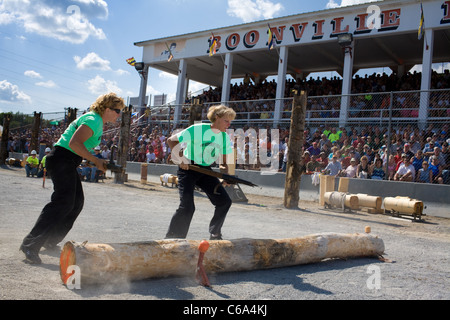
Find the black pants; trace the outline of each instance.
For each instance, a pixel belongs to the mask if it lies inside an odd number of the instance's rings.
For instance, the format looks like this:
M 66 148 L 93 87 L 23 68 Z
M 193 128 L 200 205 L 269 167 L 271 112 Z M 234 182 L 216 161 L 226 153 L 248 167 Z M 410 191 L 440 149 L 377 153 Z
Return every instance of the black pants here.
M 56 147 L 47 157 L 46 166 L 54 186 L 54 191 L 51 197 L 51 201 L 43 209 L 39 217 L 31 231 L 23 240 L 23 247 L 38 252 L 43 245 L 55 245 L 62 241 L 67 234 L 71 229 L 75 221 L 82 209 L 84 204 L 84 196 L 81 182 L 76 169 L 82 161 L 82 158 L 62 147 Z
M 194 190 L 195 186 L 200 187 L 206 194 L 215 208 L 214 214 L 210 222 L 209 229 L 209 234 L 221 234 L 221 229 L 232 202 L 223 186 L 218 187 L 215 194 L 214 189 L 220 182 L 217 178 L 190 170 L 178 169 L 178 185 L 180 197 L 180 203 L 179 207 L 174 214 L 170 223 L 166 238 L 186 238 L 195 209 L 194 200 Z

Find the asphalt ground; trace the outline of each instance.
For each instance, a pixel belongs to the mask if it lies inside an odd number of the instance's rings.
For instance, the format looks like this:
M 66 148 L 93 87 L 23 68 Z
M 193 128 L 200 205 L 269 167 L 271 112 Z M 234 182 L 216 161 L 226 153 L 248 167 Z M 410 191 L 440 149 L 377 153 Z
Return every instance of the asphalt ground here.
M 299 202 L 299 209 L 287 209 L 283 207 L 282 190 L 258 188 L 245 189 L 248 203 L 233 203 L 223 227 L 224 239 L 252 238 L 263 239 L 293 238 L 320 233 L 363 233 L 366 226 L 370 226 L 373 234 L 383 239 L 385 246 L 384 256 L 392 262 L 383 262 L 375 258 L 332 259 L 313 264 L 276 269 L 210 274 L 211 288 L 203 287 L 192 277 L 172 277 L 117 284 L 82 285 L 80 290 L 70 290 L 62 283 L 59 273 L 59 251 L 41 251 L 42 265 L 30 265 L 24 262 L 24 254 L 18 250 L 22 240 L 31 229 L 45 204 L 49 201 L 52 191 L 52 182 L 48 178 L 44 189 L 40 178 L 26 178 L 23 169 L 0 167 L 0 300 L 169 300 L 182 301 L 182 306 L 190 306 L 189 302 L 222 301 L 242 301 L 242 303 L 278 301 L 337 300 L 448 300 L 450 296 L 450 219 L 426 216 L 424 222 L 413 222 L 409 219 L 400 219 L 389 216 L 364 212 L 342 212 L 325 209 L 312 202 Z M 178 188 L 161 186 L 158 177 L 150 177 L 146 185 L 140 184 L 139 177 L 131 175 L 125 184 L 115 184 L 109 172 L 105 181 L 98 183 L 83 182 L 85 197 L 84 208 L 65 241 L 100 243 L 123 243 L 163 239 L 172 215 L 178 206 Z M 198 193 L 195 200 L 196 210 L 187 239 L 208 239 L 208 225 L 214 209 L 204 194 Z

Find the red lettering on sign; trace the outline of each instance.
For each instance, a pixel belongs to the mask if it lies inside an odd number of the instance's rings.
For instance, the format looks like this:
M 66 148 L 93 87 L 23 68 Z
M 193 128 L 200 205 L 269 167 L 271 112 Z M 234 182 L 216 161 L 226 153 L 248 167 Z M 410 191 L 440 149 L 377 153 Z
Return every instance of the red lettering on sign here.
M 400 20 L 401 8 L 397 9 L 382 11 L 381 15 L 382 17 L 382 22 L 380 31 L 393 30 L 397 29 L 400 24 Z
M 364 14 L 360 14 L 355 17 L 356 25 L 357 28 L 356 29 L 354 33 L 357 34 L 364 33 L 368 33 L 372 30 L 371 29 L 367 27 L 367 20 L 368 14 L 366 13 Z
M 260 36 L 258 31 L 254 30 L 253 30 L 249 32 L 244 36 L 244 46 L 247 48 L 252 48 L 258 43 L 259 39 Z
M 349 29 L 349 25 L 346 26 L 345 29 L 342 29 L 342 22 L 344 19 L 344 17 L 338 17 L 340 18 L 335 18 L 331 20 L 331 24 L 333 25 L 333 32 L 331 33 L 331 37 L 336 36 L 339 34 L 346 33 L 348 33 Z
M 275 40 L 277 44 L 281 44 L 283 40 L 284 32 L 286 26 L 282 26 L 278 27 L 272 27 L 270 28 L 275 38 Z
M 240 42 L 240 36 L 238 33 L 234 33 L 229 36 L 228 37 L 226 41 L 226 46 L 229 51 L 236 49 Z
M 445 1 L 442 5 L 441 7 L 444 11 L 444 17 L 441 19 L 440 24 L 443 24 L 450 23 L 450 1 Z

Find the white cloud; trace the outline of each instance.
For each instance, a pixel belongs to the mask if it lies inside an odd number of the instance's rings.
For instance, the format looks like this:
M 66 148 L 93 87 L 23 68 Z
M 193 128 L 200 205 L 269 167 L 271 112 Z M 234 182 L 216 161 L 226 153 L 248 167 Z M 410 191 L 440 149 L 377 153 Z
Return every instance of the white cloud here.
M 12 84 L 6 80 L 2 80 L 4 81 L 0 81 L 0 101 L 9 102 L 18 102 L 31 103 L 31 97 L 24 93 L 25 92 L 20 91 L 18 86 Z
M 281 3 L 274 3 L 268 0 L 228 0 L 228 6 L 227 13 L 231 16 L 239 18 L 243 20 L 243 22 L 250 22 L 263 19 L 271 19 L 277 14 L 284 8 Z
M 25 71 L 24 74 L 25 76 L 36 79 L 42 79 L 42 77 L 39 73 L 34 71 L 35 70 L 27 70 L 29 71 Z
M 74 57 L 74 60 L 77 64 L 77 68 L 82 70 L 93 69 L 105 71 L 107 71 L 111 70 L 110 65 L 110 61 L 103 59 L 93 52 L 87 54 L 84 58 L 77 56 Z
M 378 0 L 341 0 L 341 4 L 340 5 L 334 0 L 329 0 L 326 6 L 327 9 L 331 9 L 333 8 L 349 6 L 359 4 L 367 3 L 376 1 L 380 1 Z
M 37 82 L 36 85 L 37 86 L 48 88 L 53 88 L 57 87 L 56 83 L 51 80 L 44 82 Z
M 119 69 L 115 71 L 116 74 L 120 76 L 130 74 L 130 72 L 122 69 Z
M 67 42 L 79 44 L 84 42 L 90 37 L 101 39 L 105 39 L 106 37 L 102 29 L 96 27 L 89 21 L 96 18 L 105 19 L 108 15 L 108 7 L 106 2 L 102 0 L 62 0 L 58 1 L 50 0 L 2 0 L 0 3 L 0 25 L 15 23 L 21 26 L 28 32 L 33 33 Z
M 119 95 L 121 95 L 122 91 L 119 87 L 117 83 L 114 81 L 106 80 L 100 76 L 98 74 L 95 78 L 88 81 L 88 88 L 90 92 L 96 95 L 99 95 L 111 92 L 113 92 Z

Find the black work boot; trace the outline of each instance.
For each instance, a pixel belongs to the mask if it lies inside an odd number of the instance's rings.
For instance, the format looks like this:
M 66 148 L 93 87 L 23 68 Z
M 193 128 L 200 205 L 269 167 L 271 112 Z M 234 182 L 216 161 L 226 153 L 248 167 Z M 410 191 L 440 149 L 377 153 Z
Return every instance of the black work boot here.
M 25 248 L 22 244 L 19 250 L 22 251 L 25 255 L 25 260 L 27 263 L 34 264 L 41 264 L 42 262 L 38 254 L 38 252 Z

